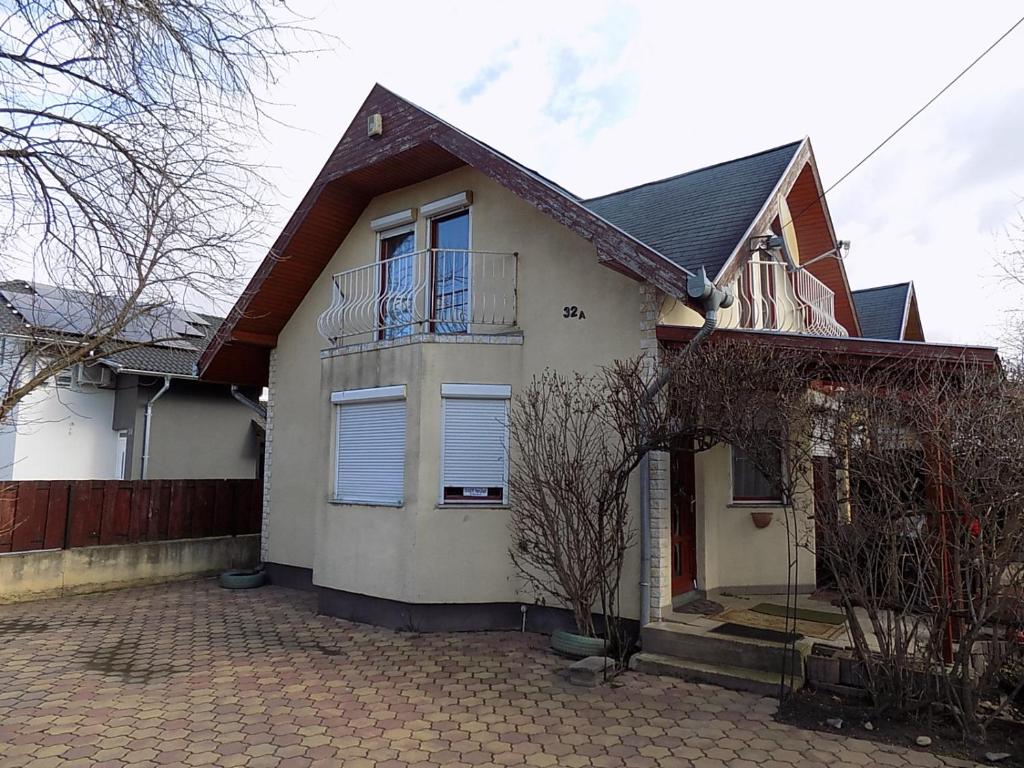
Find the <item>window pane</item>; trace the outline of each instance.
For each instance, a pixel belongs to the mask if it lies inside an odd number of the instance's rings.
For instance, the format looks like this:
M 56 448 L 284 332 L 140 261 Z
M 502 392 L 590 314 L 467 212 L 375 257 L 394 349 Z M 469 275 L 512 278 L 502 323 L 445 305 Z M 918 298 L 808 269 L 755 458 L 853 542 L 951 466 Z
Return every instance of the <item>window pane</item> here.
M 413 330 L 412 322 L 414 315 L 414 285 L 415 281 L 413 252 L 415 247 L 415 233 L 410 231 L 381 239 L 382 283 L 382 291 L 380 313 L 381 337 L 387 339 L 399 337 L 411 334 Z
M 433 307 L 434 330 L 438 333 L 464 333 L 468 331 L 469 311 L 469 215 L 467 210 L 455 215 L 432 221 L 432 246 L 434 250 Z
M 781 495 L 770 480 L 758 469 L 753 460 L 740 449 L 733 447 L 732 453 L 733 500 L 778 500 Z M 773 459 L 781 468 L 781 460 L 776 450 Z

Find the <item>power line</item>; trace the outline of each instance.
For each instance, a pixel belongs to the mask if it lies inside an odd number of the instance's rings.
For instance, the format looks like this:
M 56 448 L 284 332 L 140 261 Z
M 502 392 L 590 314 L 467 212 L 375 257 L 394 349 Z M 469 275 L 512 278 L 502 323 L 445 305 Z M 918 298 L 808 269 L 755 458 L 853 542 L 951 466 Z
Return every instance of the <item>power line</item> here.
M 1022 16 L 974 59 L 939 91 L 911 115 L 866 155 L 817 197 L 815 201 L 809 204 L 792 218 L 795 220 L 812 207 L 869 160 L 915 119 L 943 95 L 987 55 L 994 49 L 1024 22 L 1024 16 Z

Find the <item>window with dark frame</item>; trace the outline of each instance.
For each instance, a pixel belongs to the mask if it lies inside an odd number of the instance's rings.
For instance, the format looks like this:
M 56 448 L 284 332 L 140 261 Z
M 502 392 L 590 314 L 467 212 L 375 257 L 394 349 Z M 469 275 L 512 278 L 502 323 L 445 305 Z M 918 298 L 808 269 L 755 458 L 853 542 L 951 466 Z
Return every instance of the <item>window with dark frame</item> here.
M 764 475 L 752 458 L 741 449 L 736 447 L 732 447 L 732 498 L 734 502 L 781 502 L 781 494 L 775 483 Z M 778 466 L 781 472 L 782 464 L 782 457 L 777 448 L 767 449 L 771 454 L 771 461 Z
M 380 340 L 393 339 L 411 334 L 413 330 L 415 275 L 415 230 L 410 228 L 402 231 L 381 234 L 379 240 L 380 276 L 381 280 L 378 318 L 380 327 Z
M 469 209 L 464 209 L 451 214 L 431 219 L 430 228 L 430 241 L 433 255 L 432 264 L 431 324 L 433 332 L 445 334 L 468 333 L 470 306 L 470 252 Z

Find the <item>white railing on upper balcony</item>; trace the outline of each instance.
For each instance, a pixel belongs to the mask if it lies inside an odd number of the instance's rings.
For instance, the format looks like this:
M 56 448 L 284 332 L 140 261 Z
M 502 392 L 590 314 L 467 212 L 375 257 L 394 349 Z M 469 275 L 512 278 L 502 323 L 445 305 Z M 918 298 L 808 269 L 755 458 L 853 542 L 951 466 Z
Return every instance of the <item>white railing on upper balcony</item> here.
M 331 306 L 317 318 L 318 332 L 332 345 L 365 341 L 395 339 L 419 333 L 453 334 L 502 332 L 516 326 L 517 272 L 518 253 L 470 250 L 429 249 L 397 256 L 334 274 Z
M 756 256 L 745 264 L 730 285 L 736 300 L 730 308 L 720 313 L 719 327 L 760 329 L 827 336 L 848 336 L 848 331 L 835 319 L 834 292 L 806 270 L 790 270 L 785 263 L 759 260 Z

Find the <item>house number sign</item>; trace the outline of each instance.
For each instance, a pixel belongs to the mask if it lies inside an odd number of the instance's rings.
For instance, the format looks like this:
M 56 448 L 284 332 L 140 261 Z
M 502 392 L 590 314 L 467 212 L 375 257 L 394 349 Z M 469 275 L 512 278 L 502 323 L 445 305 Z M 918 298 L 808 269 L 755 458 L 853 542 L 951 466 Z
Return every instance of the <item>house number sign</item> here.
M 563 318 L 570 319 L 575 319 L 582 320 L 586 319 L 585 312 L 580 307 L 572 305 L 574 306 L 563 306 Z

